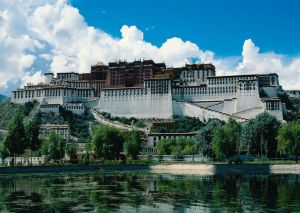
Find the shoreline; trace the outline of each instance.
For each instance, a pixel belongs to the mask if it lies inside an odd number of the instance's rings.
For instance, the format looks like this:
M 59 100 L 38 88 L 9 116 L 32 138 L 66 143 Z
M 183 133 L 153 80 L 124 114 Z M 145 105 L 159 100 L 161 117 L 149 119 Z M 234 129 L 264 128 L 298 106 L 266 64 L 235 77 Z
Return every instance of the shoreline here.
M 258 175 L 281 174 L 300 174 L 300 164 L 231 164 L 180 164 L 174 163 L 172 164 L 129 164 L 107 165 L 66 165 L 58 166 L 60 165 L 48 166 L 30 166 L 0 167 L 0 175 L 14 174 L 47 173 L 77 172 L 117 172 L 121 171 L 125 172 L 136 171 L 142 171 L 151 172 L 157 174 L 189 175 L 197 175 L 204 176 L 236 174 L 247 175 Z
M 101 172 L 130 171 L 145 171 L 149 170 L 150 165 L 146 164 L 132 164 L 104 165 L 87 165 L 81 164 L 83 165 L 58 165 L 36 166 L 24 166 L 4 167 L 0 167 L 0 175 L 12 174 L 41 173 L 51 173 L 72 172 Z
M 163 164 L 152 166 L 151 167 L 152 172 L 164 174 L 164 173 L 178 175 L 225 175 L 230 174 L 253 175 L 258 175 L 281 174 L 300 174 L 300 164 L 269 164 L 264 164 L 197 164 L 175 164 L 163 165 Z

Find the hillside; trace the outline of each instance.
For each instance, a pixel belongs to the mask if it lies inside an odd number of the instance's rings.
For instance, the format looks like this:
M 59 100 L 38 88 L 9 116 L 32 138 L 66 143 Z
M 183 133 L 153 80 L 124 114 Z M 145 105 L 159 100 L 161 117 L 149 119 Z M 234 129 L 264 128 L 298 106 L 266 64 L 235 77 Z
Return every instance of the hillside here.
M 4 103 L 0 103 L 0 129 L 7 129 L 11 121 L 18 111 L 21 111 L 23 108 L 23 106 L 18 104 L 15 104 L 10 102 L 6 102 Z
M 284 102 L 286 106 L 286 114 L 284 114 L 284 119 L 287 121 L 299 121 L 300 119 L 300 99 L 296 97 L 291 97 L 285 93 L 286 94 L 281 95 L 280 98 L 283 104 Z
M 70 126 L 70 131 L 71 135 L 77 138 L 82 141 L 84 141 L 90 136 L 89 133 L 89 129 L 90 123 L 94 121 L 94 118 L 92 114 L 88 111 L 83 115 L 78 115 L 71 113 L 73 112 L 68 111 L 63 108 L 60 108 L 60 113 L 58 114 L 50 112 L 48 113 L 38 113 L 38 117 L 40 122 L 40 124 L 50 124 L 48 123 L 55 124 L 69 124 Z
M 65 111 L 62 107 L 59 114 L 51 113 L 37 113 L 40 124 L 45 124 L 49 123 L 54 124 L 69 124 L 70 126 L 71 135 L 76 137 L 81 140 L 85 141 L 89 136 L 89 126 L 91 121 L 92 123 L 94 119 L 92 114 L 88 111 L 83 116 L 76 115 L 69 111 Z M 36 113 L 37 102 L 28 102 L 22 105 L 9 102 L 0 103 L 0 129 L 4 129 L 7 130 L 14 116 L 19 112 L 25 117 L 25 121 L 31 117 Z
M 9 98 L 1 94 L 0 95 L 0 102 L 3 102 L 9 99 Z

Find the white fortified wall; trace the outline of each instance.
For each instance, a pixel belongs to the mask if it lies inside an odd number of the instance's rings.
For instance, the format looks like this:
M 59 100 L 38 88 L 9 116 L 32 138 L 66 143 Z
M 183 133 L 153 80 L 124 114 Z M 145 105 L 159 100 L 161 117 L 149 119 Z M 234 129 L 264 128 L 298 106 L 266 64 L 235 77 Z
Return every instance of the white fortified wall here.
M 244 81 L 240 81 L 239 83 L 237 97 L 237 101 L 236 112 L 238 112 L 250 109 L 252 108 L 263 107 L 263 104 L 261 100 L 259 95 L 258 84 L 257 80 L 246 80 Z
M 170 93 L 161 95 L 159 94 L 135 95 L 130 95 L 118 97 L 105 97 L 101 96 L 99 103 L 98 110 L 108 112 L 115 116 L 131 117 L 142 118 L 171 118 L 173 114 L 172 111 L 172 98 Z
M 202 121 L 207 121 L 208 119 L 215 118 L 225 121 L 227 121 L 231 116 L 228 114 L 227 114 L 209 109 L 198 106 L 191 103 L 173 101 L 173 111 L 174 115 L 181 116 L 185 116 L 196 117 L 200 119 Z M 247 120 L 242 118 L 236 117 L 234 117 L 237 121 L 242 122 L 246 121 Z

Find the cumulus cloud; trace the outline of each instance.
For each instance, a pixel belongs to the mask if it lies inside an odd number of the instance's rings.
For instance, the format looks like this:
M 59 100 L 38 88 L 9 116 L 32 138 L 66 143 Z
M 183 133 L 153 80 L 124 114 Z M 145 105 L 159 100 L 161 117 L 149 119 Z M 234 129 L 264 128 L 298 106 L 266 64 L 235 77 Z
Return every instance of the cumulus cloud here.
M 291 58 L 287 56 L 271 52 L 261 53 L 259 47 L 257 47 L 251 39 L 246 39 L 243 46 L 242 57 L 242 61 L 238 65 L 235 70 L 240 73 L 275 73 L 279 74 L 280 81 L 284 88 L 285 89 L 291 89 L 296 88 L 300 89 L 300 57 Z
M 253 74 L 276 73 L 279 75 L 279 80 L 284 89 L 300 89 L 300 57 L 290 57 L 286 55 L 274 53 L 275 52 L 260 52 L 260 48 L 256 46 L 252 39 L 246 39 L 243 44 L 241 56 L 236 56 L 221 58 L 212 57 L 211 61 L 216 67 L 218 75 L 225 75 L 248 74 Z
M 35 84 L 39 82 L 44 82 L 45 78 L 42 72 L 43 71 L 37 71 L 33 73 L 26 73 L 24 77 L 22 79 L 22 83 L 21 81 L 22 85 L 21 86 L 28 84 Z
M 90 66 L 100 61 L 106 63 L 117 60 L 153 59 L 158 62 L 164 62 L 169 66 L 180 66 L 192 62 L 211 62 L 216 65 L 218 74 L 253 73 L 276 72 L 280 74 L 283 85 L 287 86 L 291 85 L 298 86 L 298 78 L 296 77 L 300 63 L 300 58 L 290 59 L 286 56 L 274 53 L 260 53 L 259 49 L 250 39 L 245 41 L 242 52 L 242 56 L 238 56 L 223 58 L 216 58 L 214 52 L 207 50 L 202 50 L 194 43 L 175 37 L 167 39 L 161 46 L 156 46 L 144 40 L 144 33 L 135 26 L 122 26 L 120 30 L 120 38 L 116 38 L 101 30 L 88 25 L 77 8 L 72 7 L 66 0 L 1 0 L 0 6 L 0 90 L 8 86 L 10 82 L 26 82 L 37 83 L 43 81 L 42 73 L 50 71 L 54 73 L 75 71 L 82 73 L 90 71 Z M 34 64 L 46 64 L 43 68 L 39 67 L 35 72 Z M 296 84 L 287 84 L 290 80 Z
M 6 87 L 8 82 L 16 79 L 22 82 L 29 79 L 39 82 L 43 80 L 40 74 L 36 75 L 32 70 L 33 64 L 40 60 L 48 61 L 51 64 L 42 71 L 50 71 L 54 73 L 76 71 L 82 73 L 89 72 L 90 66 L 98 61 L 107 62 L 118 60 L 153 59 L 159 62 L 164 62 L 169 66 L 180 66 L 192 60 L 200 61 L 211 56 L 205 56 L 210 52 L 205 52 L 199 49 L 197 45 L 189 41 L 184 41 L 179 38 L 169 38 L 160 48 L 154 45 L 145 41 L 143 32 L 135 26 L 122 26 L 120 30 L 121 34 L 121 38 L 115 38 L 103 31 L 87 25 L 77 8 L 72 7 L 66 0 L 28 0 L 25 2 L 21 0 L 16 0 L 13 2 L 9 0 L 5 0 L 0 2 L 0 20 L 1 24 L 0 29 L 1 34 L 0 41 L 0 75 L 1 79 L 0 88 Z

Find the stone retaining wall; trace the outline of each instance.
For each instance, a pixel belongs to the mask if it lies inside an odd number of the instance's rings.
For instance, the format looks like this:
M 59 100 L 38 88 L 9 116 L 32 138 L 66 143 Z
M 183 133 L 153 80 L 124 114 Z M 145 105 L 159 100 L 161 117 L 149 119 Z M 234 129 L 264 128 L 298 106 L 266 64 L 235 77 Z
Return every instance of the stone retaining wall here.
M 151 170 L 156 173 L 167 173 L 181 175 L 187 174 L 202 175 L 208 175 L 229 174 L 249 174 L 247 175 L 254 174 L 300 174 L 300 164 L 290 164 L 292 165 L 285 164 L 281 165 L 259 164 L 168 164 L 163 164 L 157 165 L 150 166 Z

